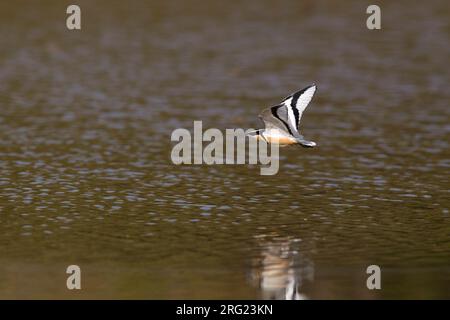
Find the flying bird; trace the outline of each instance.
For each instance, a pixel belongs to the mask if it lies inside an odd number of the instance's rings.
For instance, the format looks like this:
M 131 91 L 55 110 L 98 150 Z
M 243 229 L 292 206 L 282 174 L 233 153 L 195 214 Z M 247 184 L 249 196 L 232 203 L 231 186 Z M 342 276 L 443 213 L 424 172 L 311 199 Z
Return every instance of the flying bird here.
M 259 117 L 264 123 L 266 129 L 261 129 L 250 132 L 250 135 L 253 136 L 259 140 L 263 140 L 269 143 L 278 144 L 281 146 L 295 145 L 296 144 L 305 147 L 314 147 L 318 144 L 312 141 L 305 140 L 303 136 L 299 133 L 301 116 L 310 102 L 316 90 L 316 85 L 313 84 L 285 98 L 281 104 L 265 109 L 260 113 Z

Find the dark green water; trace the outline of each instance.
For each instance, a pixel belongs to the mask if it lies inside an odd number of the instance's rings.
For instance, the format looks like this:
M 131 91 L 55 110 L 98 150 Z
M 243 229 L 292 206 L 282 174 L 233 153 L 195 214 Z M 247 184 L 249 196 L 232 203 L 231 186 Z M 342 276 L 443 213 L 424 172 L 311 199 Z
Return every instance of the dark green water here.
M 382 2 L 382 30 L 370 31 L 365 27 L 367 1 L 254 1 L 238 2 L 77 1 L 82 11 L 82 31 L 68 31 L 65 26 L 67 4 L 60 1 L 1 2 L 0 6 L 0 298 L 282 298 L 295 283 L 301 298 L 450 298 L 449 143 L 449 7 L 446 1 L 429 1 L 424 6 L 406 1 Z M 170 160 L 170 133 L 177 128 L 192 128 L 194 120 L 202 120 L 204 128 L 258 127 L 258 112 L 314 81 L 319 89 L 303 118 L 303 134 L 320 145 L 315 149 L 282 148 L 280 170 L 276 176 L 261 176 L 256 166 L 174 166 Z M 82 291 L 66 290 L 66 266 L 77 263 L 82 269 Z M 382 270 L 382 290 L 369 291 L 366 287 L 366 267 L 376 263 Z

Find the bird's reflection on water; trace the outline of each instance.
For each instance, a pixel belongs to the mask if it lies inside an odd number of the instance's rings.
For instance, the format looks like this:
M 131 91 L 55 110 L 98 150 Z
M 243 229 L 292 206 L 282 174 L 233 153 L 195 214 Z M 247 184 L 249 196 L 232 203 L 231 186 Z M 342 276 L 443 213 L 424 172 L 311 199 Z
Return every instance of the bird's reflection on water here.
M 300 250 L 300 246 L 301 240 L 299 239 L 288 237 L 266 240 L 264 234 L 257 237 L 261 247 L 261 255 L 254 259 L 250 276 L 251 282 L 261 290 L 261 298 L 266 299 L 289 300 L 301 300 L 308 299 L 308 296 L 304 294 L 303 289 L 305 284 L 314 280 L 314 264 L 312 260 L 304 255 Z

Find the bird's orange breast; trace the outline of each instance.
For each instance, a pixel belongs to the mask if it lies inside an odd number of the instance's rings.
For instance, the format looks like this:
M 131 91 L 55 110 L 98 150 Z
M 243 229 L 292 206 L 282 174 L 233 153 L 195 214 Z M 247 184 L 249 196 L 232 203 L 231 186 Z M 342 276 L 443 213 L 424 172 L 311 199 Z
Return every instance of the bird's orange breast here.
M 297 143 L 296 139 L 287 136 L 275 135 L 265 135 L 265 137 L 260 136 L 262 135 L 257 135 L 256 137 L 257 139 L 266 141 L 269 143 L 273 144 L 277 144 L 281 146 L 285 146 L 294 144 L 298 144 Z
M 282 145 L 290 145 L 295 144 L 298 142 L 293 138 L 282 136 L 268 136 L 264 138 L 270 143 Z

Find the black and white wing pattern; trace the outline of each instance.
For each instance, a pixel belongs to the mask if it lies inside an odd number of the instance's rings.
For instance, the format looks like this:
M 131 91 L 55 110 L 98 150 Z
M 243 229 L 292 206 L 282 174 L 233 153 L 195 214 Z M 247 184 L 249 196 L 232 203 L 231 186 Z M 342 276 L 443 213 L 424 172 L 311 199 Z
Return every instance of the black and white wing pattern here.
M 271 130 L 278 129 L 276 130 L 281 130 L 292 136 L 299 136 L 299 125 L 302 114 L 314 95 L 316 88 L 314 84 L 289 96 L 279 105 L 269 108 L 263 110 L 259 116 L 264 122 L 266 129 Z
M 312 99 L 316 90 L 316 85 L 311 85 L 291 95 L 284 99 L 282 105 L 286 106 L 288 113 L 288 117 L 289 125 L 297 131 L 299 131 L 300 121 L 303 113 L 306 108 Z
M 288 122 L 288 112 L 287 107 L 281 104 L 276 106 L 269 108 L 263 110 L 259 116 L 264 123 L 266 130 L 271 131 L 278 131 L 282 134 L 289 135 L 293 135 L 293 131 Z

